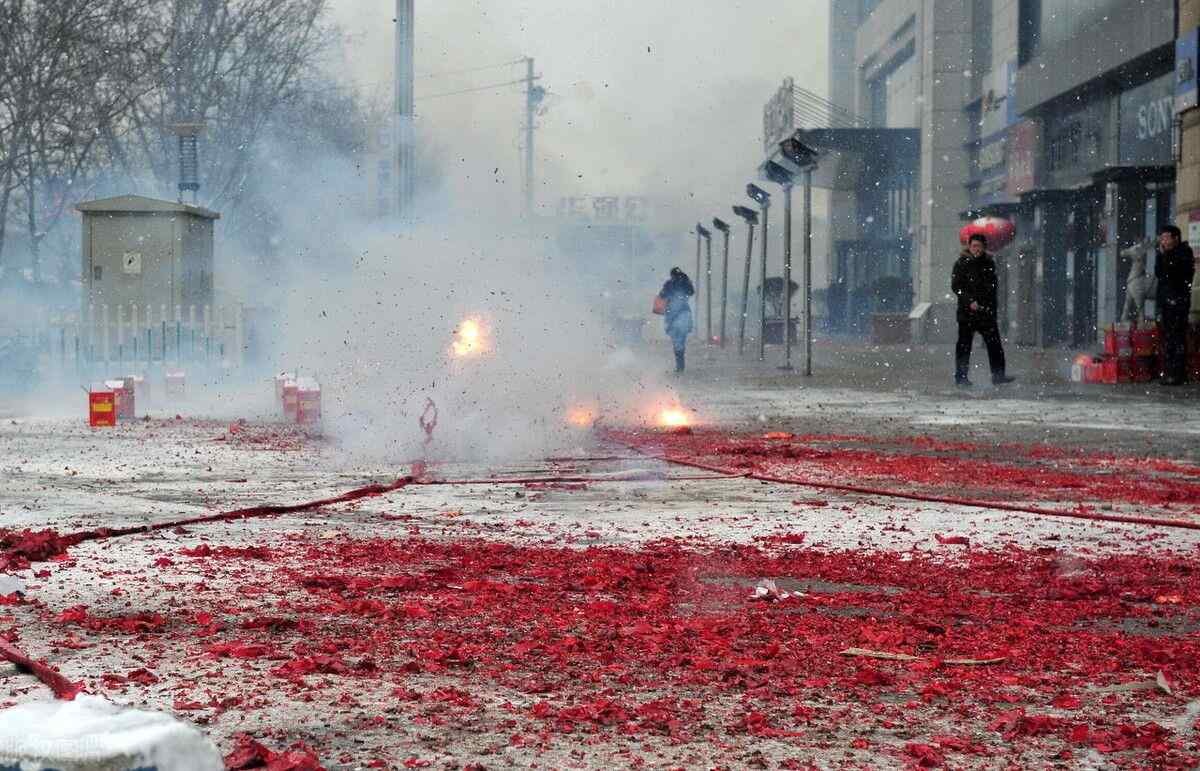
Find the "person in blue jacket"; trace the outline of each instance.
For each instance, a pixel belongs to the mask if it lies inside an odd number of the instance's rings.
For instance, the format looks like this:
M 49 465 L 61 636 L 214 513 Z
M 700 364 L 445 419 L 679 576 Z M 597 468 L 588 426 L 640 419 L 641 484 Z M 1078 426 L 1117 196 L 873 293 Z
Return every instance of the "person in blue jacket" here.
M 664 314 L 665 333 L 672 339 L 676 364 L 676 372 L 683 372 L 685 367 L 685 353 L 687 336 L 693 331 L 694 325 L 689 300 L 695 293 L 694 287 L 689 277 L 678 266 L 670 270 L 670 278 L 664 284 L 658 296 L 667 302 Z

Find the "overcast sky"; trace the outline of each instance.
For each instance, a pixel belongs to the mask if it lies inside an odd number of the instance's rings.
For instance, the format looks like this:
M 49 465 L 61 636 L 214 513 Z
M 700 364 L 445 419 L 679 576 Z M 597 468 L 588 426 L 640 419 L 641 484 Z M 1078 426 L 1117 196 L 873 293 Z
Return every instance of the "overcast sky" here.
M 645 0 L 618 2 L 582 2 L 578 0 L 511 0 L 501 3 L 416 0 L 416 68 L 418 75 L 500 63 L 529 54 L 551 95 L 537 135 L 540 204 L 554 206 L 561 195 L 645 194 L 677 203 L 681 217 L 727 215 L 761 158 L 761 109 L 785 75 L 795 76 L 799 85 L 826 93 L 827 8 L 824 0 L 738 2 Z M 511 86 L 495 92 L 417 102 L 422 129 L 432 133 L 449 170 L 471 191 L 490 190 L 517 203 L 520 186 L 518 139 L 523 100 L 519 86 Z M 335 18 L 351 40 L 349 66 L 358 83 L 387 85 L 391 77 L 394 4 L 385 0 L 332 0 Z M 451 77 L 418 79 L 417 95 L 514 80 L 524 74 L 519 65 Z

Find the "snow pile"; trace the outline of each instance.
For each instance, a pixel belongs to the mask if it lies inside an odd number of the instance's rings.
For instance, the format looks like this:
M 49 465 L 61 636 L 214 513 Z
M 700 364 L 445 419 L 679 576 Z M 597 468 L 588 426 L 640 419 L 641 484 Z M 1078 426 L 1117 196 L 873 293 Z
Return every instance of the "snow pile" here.
M 121 771 L 150 768 L 156 771 L 221 771 L 224 767 L 221 757 L 214 745 L 196 729 L 164 714 L 127 708 L 98 697 L 82 694 L 72 701 L 38 702 L 22 704 L 0 711 L 0 768 L 16 767 L 24 771 L 101 771 Z

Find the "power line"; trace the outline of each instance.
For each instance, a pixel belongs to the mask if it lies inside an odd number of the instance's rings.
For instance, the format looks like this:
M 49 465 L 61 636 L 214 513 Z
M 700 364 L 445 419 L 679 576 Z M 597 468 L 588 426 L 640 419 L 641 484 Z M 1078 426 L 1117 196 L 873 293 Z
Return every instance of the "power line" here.
M 445 76 L 471 73 L 511 66 L 524 62 L 523 58 L 496 64 L 452 70 L 434 72 L 421 74 L 416 76 L 417 79 L 427 79 Z
M 416 100 L 421 101 L 452 96 L 458 95 L 492 90 L 518 84 L 525 84 L 528 80 L 523 78 L 506 82 L 446 92 L 417 96 Z

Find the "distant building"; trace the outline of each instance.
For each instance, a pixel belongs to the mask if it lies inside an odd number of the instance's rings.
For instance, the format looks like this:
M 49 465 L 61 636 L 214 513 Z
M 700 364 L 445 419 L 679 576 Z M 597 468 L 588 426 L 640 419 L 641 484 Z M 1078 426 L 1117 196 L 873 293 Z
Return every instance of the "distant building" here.
M 1017 226 L 1017 241 L 998 255 L 1004 302 L 1000 319 L 1008 335 L 1027 345 L 1091 345 L 1102 326 L 1116 318 L 1128 268 L 1118 253 L 1172 218 L 1174 181 L 1171 141 L 1175 0 L 830 0 L 830 101 L 878 129 L 917 129 L 920 148 L 909 211 L 913 256 L 909 265 L 918 333 L 945 340 L 953 326 L 953 303 L 949 293 L 950 270 L 959 250 L 958 232 L 967 219 L 986 214 L 1012 218 Z M 835 243 L 858 239 L 873 226 L 861 204 L 873 191 L 859 178 L 831 197 L 831 237 Z

